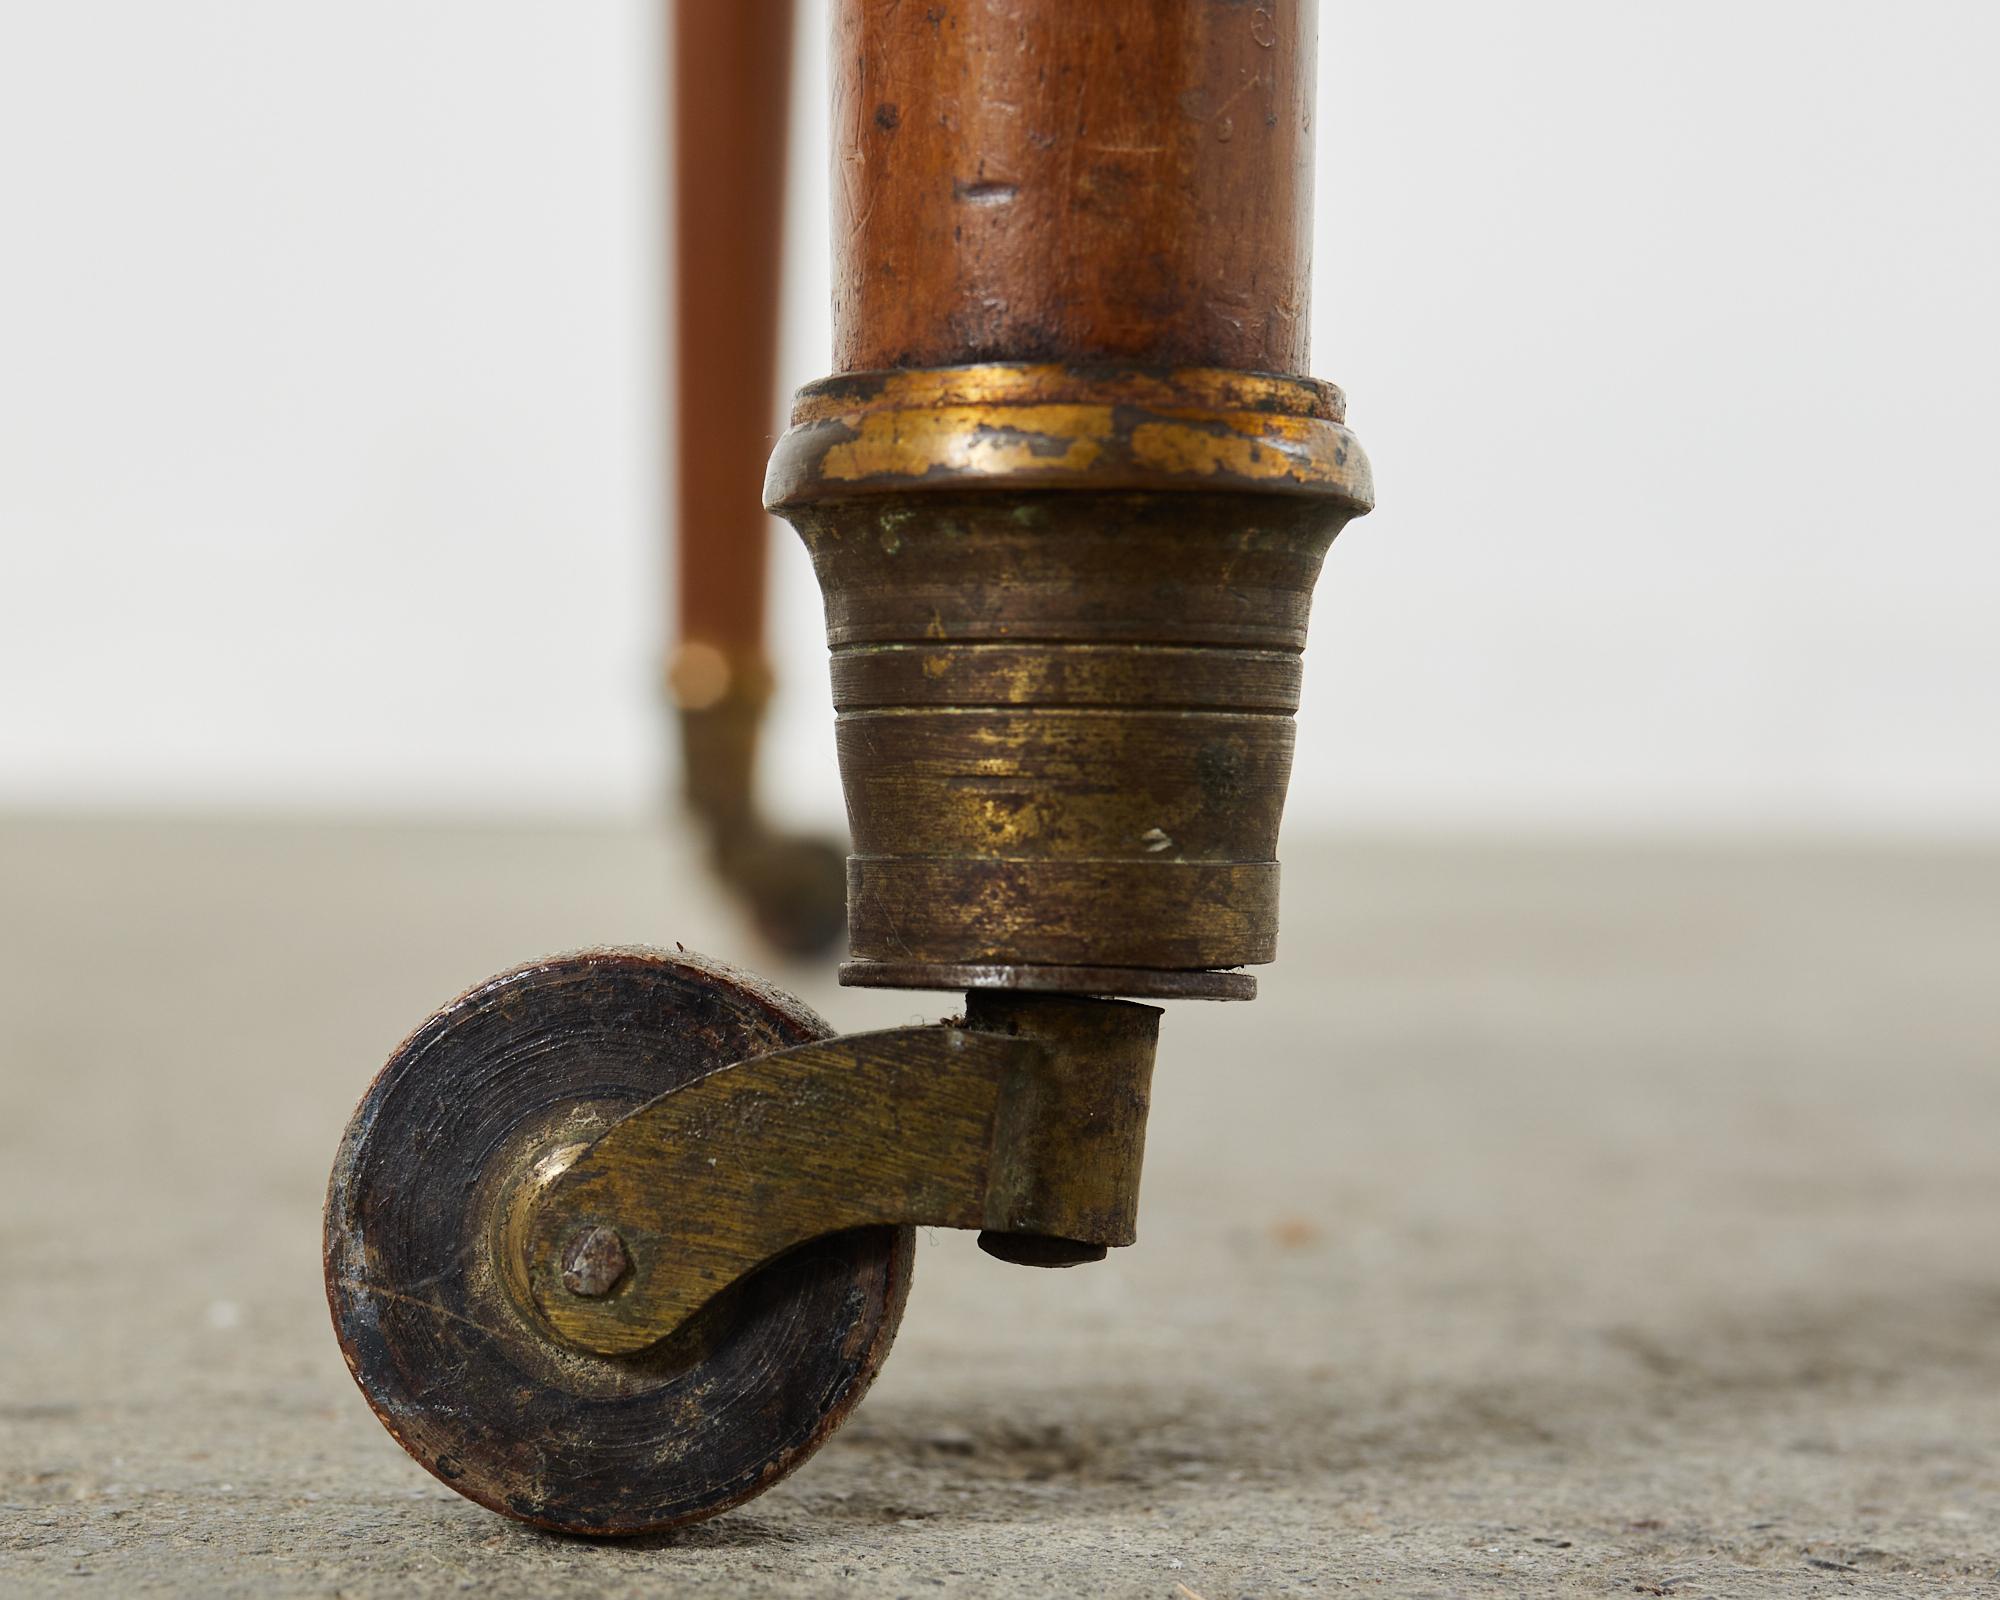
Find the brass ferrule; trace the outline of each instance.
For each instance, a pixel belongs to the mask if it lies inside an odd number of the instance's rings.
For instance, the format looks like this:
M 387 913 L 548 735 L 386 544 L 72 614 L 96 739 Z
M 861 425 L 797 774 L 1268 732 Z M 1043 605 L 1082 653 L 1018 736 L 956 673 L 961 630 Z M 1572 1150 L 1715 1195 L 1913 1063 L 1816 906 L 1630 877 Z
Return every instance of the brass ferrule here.
M 856 851 L 848 863 L 852 960 L 842 981 L 917 987 L 1004 986 L 1098 993 L 1242 996 L 1248 980 L 1225 970 L 1274 958 L 1277 917 L 1277 833 L 1292 759 L 1293 727 L 1311 594 L 1326 548 L 1343 525 L 1372 506 L 1372 481 L 1337 388 L 1310 380 L 1239 372 L 994 365 L 841 376 L 803 389 L 767 474 L 766 505 L 793 524 L 811 552 L 825 597 L 841 767 Z

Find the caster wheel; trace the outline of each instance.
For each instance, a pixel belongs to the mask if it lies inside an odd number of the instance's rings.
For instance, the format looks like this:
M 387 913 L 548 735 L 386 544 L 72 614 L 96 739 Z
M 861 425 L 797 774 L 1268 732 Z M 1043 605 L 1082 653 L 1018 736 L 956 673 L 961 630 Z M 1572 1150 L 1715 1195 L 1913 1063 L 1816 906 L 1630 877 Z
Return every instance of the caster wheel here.
M 666 1339 L 632 1356 L 601 1357 L 564 1344 L 535 1310 L 517 1248 L 535 1194 L 624 1112 L 724 1064 L 831 1034 L 811 1009 L 756 980 L 698 956 L 650 951 L 600 951 L 534 963 L 478 986 L 433 1016 L 398 1049 L 355 1111 L 332 1172 L 325 1222 L 325 1275 L 336 1334 L 357 1384 L 386 1427 L 419 1463 L 470 1500 L 529 1523 L 578 1534 L 634 1534 L 702 1519 L 757 1494 L 801 1464 L 855 1406 L 884 1359 L 901 1316 L 912 1268 L 912 1229 L 871 1226 L 804 1244 L 732 1286 Z

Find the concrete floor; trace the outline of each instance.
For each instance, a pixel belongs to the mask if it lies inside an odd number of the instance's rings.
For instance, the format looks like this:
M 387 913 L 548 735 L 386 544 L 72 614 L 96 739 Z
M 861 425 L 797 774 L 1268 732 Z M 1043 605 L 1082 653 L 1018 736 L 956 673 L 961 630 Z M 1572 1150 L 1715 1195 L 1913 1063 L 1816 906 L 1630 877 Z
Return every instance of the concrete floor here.
M 955 1234 L 926 1239 L 899 1347 L 853 1423 L 803 1472 L 744 1509 L 679 1535 L 613 1547 L 537 1534 L 463 1503 L 404 1458 L 355 1393 L 334 1347 L 319 1286 L 318 1213 L 328 1162 L 355 1097 L 410 1025 L 467 982 L 530 955 L 586 943 L 673 939 L 759 964 L 748 937 L 675 847 L 635 832 L 14 822 L 0 838 L 0 1592 L 132 1595 L 731 1594 L 1272 1596 L 1337 1594 L 1969 1595 L 2000 1589 L 2000 856 L 1903 852 L 1289 844 L 1285 954 L 1255 1006 L 1178 1006 L 1166 1020 L 1139 1248 L 1075 1273 L 1036 1274 L 991 1263 Z M 888 1024 L 927 1011 L 925 997 L 836 992 L 826 971 L 772 971 L 843 1025 Z

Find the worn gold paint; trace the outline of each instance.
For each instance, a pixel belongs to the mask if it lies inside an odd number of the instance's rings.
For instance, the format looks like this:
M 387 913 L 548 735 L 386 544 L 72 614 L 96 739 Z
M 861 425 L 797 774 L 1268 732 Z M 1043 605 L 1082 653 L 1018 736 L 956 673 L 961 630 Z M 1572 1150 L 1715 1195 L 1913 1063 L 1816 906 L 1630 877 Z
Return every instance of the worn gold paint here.
M 1345 399 L 1338 387 L 1318 380 L 1208 368 L 1162 370 L 1035 364 L 995 364 L 854 374 L 812 385 L 799 392 L 792 419 L 794 426 L 839 419 L 872 406 L 893 409 L 1068 403 L 1133 406 L 1153 410 L 1245 411 L 1312 416 L 1335 422 L 1344 421 Z
M 1300 429 L 1283 427 L 1284 419 L 1227 418 L 1228 431 L 1166 421 L 1141 423 L 1130 431 L 1130 450 L 1135 463 L 1174 476 L 1229 476 L 1251 480 L 1284 480 L 1295 483 L 1338 481 L 1311 452 L 1312 440 Z M 1253 428 L 1241 426 L 1248 420 L 1259 425 Z
M 1028 471 L 1087 472 L 1100 456 L 1110 429 L 1111 410 L 1105 407 L 1060 406 L 968 407 L 915 411 L 872 412 L 859 418 L 853 439 L 831 446 L 821 459 L 820 471 L 831 482 L 900 477 L 921 479 L 939 471 L 1004 474 Z
M 1013 483 L 1039 490 L 1220 488 L 1312 494 L 1345 501 L 1356 515 L 1373 503 L 1367 458 L 1343 424 L 1344 401 L 1333 387 L 1309 380 L 1199 369 L 1164 371 L 993 365 L 929 371 L 848 375 L 802 391 L 766 479 L 766 505 L 784 513 L 817 501 L 909 489 L 998 488 Z

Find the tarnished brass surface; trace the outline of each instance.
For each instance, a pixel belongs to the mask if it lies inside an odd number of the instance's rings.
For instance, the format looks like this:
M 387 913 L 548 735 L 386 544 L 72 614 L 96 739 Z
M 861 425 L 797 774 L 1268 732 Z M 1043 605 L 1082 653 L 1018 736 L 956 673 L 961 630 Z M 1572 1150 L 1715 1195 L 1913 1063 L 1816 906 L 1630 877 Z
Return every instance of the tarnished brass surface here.
M 1257 980 L 1251 973 L 1232 971 L 972 963 L 963 964 L 852 960 L 840 966 L 840 982 L 850 986 L 907 989 L 952 989 L 1103 996 L 1117 995 L 1153 999 L 1246 1000 L 1255 998 Z
M 974 1031 L 1036 1042 L 1048 1052 L 1051 1068 L 1019 1074 L 1003 1102 L 983 1225 L 985 1235 L 1054 1239 L 1100 1247 L 1134 1242 L 1143 1145 L 1160 1012 L 1153 1007 L 1063 996 L 973 991 L 967 997 L 966 1026 Z
M 1294 724 L 1289 715 L 1126 708 L 911 706 L 850 711 L 839 718 L 836 735 L 852 813 L 855 859 L 901 855 L 916 838 L 933 854 L 993 859 L 1190 864 L 1263 859 L 1273 851 L 1293 752 Z
M 1366 458 L 1346 428 L 1339 390 L 1310 380 L 1240 372 L 994 365 L 842 376 L 804 389 L 767 478 L 767 501 L 802 533 L 825 593 L 841 767 L 854 843 L 847 876 L 853 977 L 898 973 L 917 986 L 944 987 L 977 968 L 976 987 L 1067 988 L 1070 969 L 1124 969 L 1117 993 L 1163 992 L 1146 974 L 1227 969 L 1274 958 L 1277 923 L 1277 847 L 1312 590 L 1330 540 L 1373 500 Z
M 1296 651 L 1233 650 L 1222 674 L 1213 648 L 1132 644 L 1022 644 L 992 643 L 852 645 L 832 657 L 833 699 L 839 712 L 935 702 L 965 706 L 1110 707 L 1169 710 L 1264 711 L 1288 715 L 1298 702 L 1302 662 Z
M 966 1023 L 903 1028 L 812 1042 L 718 1069 L 630 1114 L 539 1189 L 525 1241 L 526 1279 L 549 1324 L 574 1345 L 609 1356 L 645 1349 L 676 1329 L 730 1284 L 796 1245 L 832 1232 L 883 1222 L 946 1226 L 1112 1247 L 1133 1242 L 1144 1125 L 1159 1012 L 1151 1007 L 1065 997 L 974 996 Z M 581 1297 L 562 1282 L 566 1246 L 592 1227 L 612 1230 L 631 1265 L 610 1294 Z
M 1211 968 L 1270 961 L 1276 952 L 1278 863 L 1252 862 L 942 859 L 915 857 L 849 857 L 849 902 L 857 949 L 864 929 L 886 949 L 922 950 L 932 962 L 980 965 L 1020 959 L 1019 952 L 1032 951 L 1035 964 L 1176 969 Z

